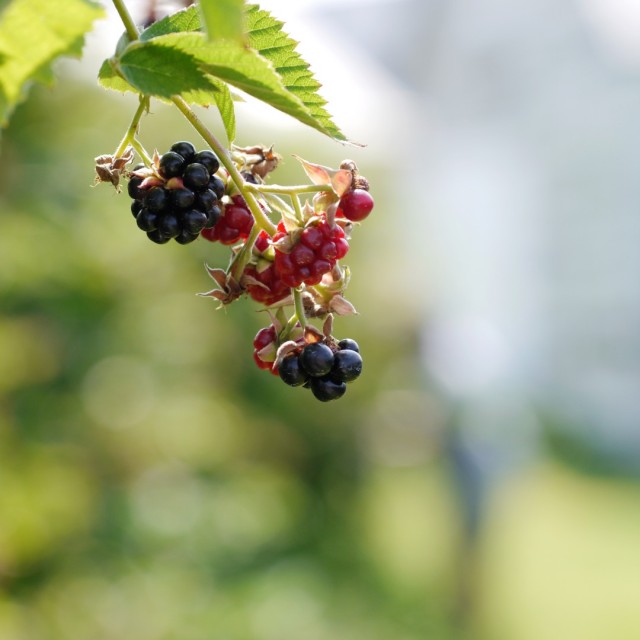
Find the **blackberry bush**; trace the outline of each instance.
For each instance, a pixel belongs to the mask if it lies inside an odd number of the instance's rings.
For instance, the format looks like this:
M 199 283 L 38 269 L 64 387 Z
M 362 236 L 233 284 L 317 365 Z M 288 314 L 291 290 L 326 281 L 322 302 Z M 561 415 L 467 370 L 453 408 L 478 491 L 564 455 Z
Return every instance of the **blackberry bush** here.
M 271 321 L 253 339 L 253 361 L 262 370 L 269 371 L 290 386 L 307 388 L 321 402 L 339 399 L 362 372 L 362 360 L 357 343 L 349 337 L 338 341 L 332 334 L 334 317 L 356 313 L 345 295 L 351 274 L 342 261 L 348 256 L 353 230 L 370 215 L 374 204 L 367 181 L 352 160 L 345 160 L 335 169 L 313 163 L 296 156 L 308 180 L 296 185 L 277 185 L 271 178 L 282 159 L 272 146 L 236 146 L 236 125 L 230 86 L 241 89 L 339 141 L 348 142 L 324 108 L 315 79 L 278 21 L 255 5 L 245 6 L 241 0 L 224 3 L 207 2 L 206 12 L 194 5 L 139 30 L 131 19 L 123 0 L 113 0 L 126 30 L 113 55 L 100 68 L 99 81 L 108 89 L 139 93 L 139 105 L 124 136 L 114 153 L 96 158 L 97 180 L 118 186 L 124 180 L 137 227 L 155 244 L 189 244 L 200 238 L 229 247 L 229 263 L 206 268 L 216 286 L 204 294 L 224 306 L 248 297 L 266 311 Z M 185 139 L 168 144 L 167 151 L 148 153 L 141 141 L 138 130 L 153 97 L 171 102 L 207 145 L 202 149 Z M 191 104 L 218 106 L 229 145 L 224 145 L 192 110 Z M 221 33 L 215 17 L 229 16 L 229 11 L 237 11 L 236 31 Z M 217 37 L 224 37 L 224 46 L 218 46 Z

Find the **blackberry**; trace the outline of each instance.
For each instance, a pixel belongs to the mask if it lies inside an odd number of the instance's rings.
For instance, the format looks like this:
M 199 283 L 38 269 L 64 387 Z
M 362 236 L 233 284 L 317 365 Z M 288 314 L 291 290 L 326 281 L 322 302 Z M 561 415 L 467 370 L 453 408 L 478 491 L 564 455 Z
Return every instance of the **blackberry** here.
M 204 211 L 208 213 L 213 207 L 217 206 L 219 201 L 217 196 L 211 189 L 207 189 L 203 191 L 196 194 L 194 198 L 197 209 Z
M 219 177 L 214 175 L 210 179 L 208 185 L 208 189 L 214 192 L 218 199 L 222 198 L 225 192 L 225 184 Z
M 281 379 L 287 384 L 291 386 L 300 386 L 307 382 L 309 375 L 300 367 L 299 357 L 294 354 L 290 354 L 282 360 L 279 366 L 279 374 Z
M 220 219 L 222 214 L 220 209 L 217 205 L 207 212 L 207 222 L 205 225 L 205 229 L 211 229 L 217 224 Z
M 181 175 L 185 169 L 186 163 L 185 158 L 177 152 L 169 151 L 160 158 L 159 165 L 159 173 L 167 180 L 173 177 L 177 177 Z
M 313 343 L 305 346 L 299 356 L 301 367 L 312 377 L 319 377 L 324 376 L 331 371 L 334 361 L 334 355 L 331 349 L 326 345 L 322 343 Z
M 194 156 L 196 152 L 195 147 L 190 142 L 186 141 L 180 141 L 175 143 L 171 146 L 170 151 L 179 154 L 188 163 L 192 161 Z
M 171 239 L 165 236 L 157 230 L 147 232 L 147 237 L 155 243 L 158 244 L 166 244 Z
M 199 236 L 199 234 L 191 234 L 187 229 L 182 229 L 179 234 L 175 238 L 176 242 L 183 245 L 190 243 L 196 240 Z
M 196 198 L 194 192 L 186 188 L 181 188 L 177 189 L 170 190 L 170 199 L 171 203 L 175 208 L 182 209 L 188 209 L 193 206 Z
M 206 168 L 210 175 L 212 175 L 216 173 L 220 167 L 220 163 L 216 154 L 208 150 L 197 152 L 194 156 L 192 162 L 202 164 Z
M 140 189 L 143 179 L 137 176 L 132 176 L 129 180 L 127 187 L 128 194 L 132 199 L 136 200 L 141 199 L 144 195 L 144 191 Z
M 145 207 L 154 212 L 158 213 L 164 210 L 168 203 L 169 198 L 165 189 L 161 187 L 152 187 L 146 194 L 144 198 L 144 203 Z
M 338 382 L 350 382 L 359 377 L 362 371 L 363 362 L 359 353 L 349 349 L 344 349 L 335 353 L 331 372 L 331 379 Z
M 347 338 L 339 341 L 338 344 L 338 348 L 341 350 L 350 350 L 359 353 L 360 351 L 358 343 L 352 339 Z
M 192 209 L 184 213 L 182 217 L 183 226 L 188 232 L 197 236 L 207 223 L 208 219 L 207 214 L 202 211 Z
M 194 190 L 198 190 L 206 188 L 210 180 L 210 175 L 207 169 L 203 164 L 197 163 L 191 163 L 185 168 L 182 176 L 184 185 Z
M 335 400 L 341 398 L 346 392 L 346 382 L 336 382 L 327 376 L 322 377 L 313 377 L 310 382 L 310 387 L 313 394 L 318 400 L 325 402 Z
M 136 218 L 137 224 L 140 229 L 144 231 L 149 232 L 154 231 L 157 227 L 158 222 L 159 218 L 158 214 L 154 212 L 147 208 L 143 208 L 138 214 Z
M 138 200 L 134 200 L 131 204 L 131 212 L 136 219 L 143 207 L 143 203 Z
M 181 231 L 181 225 L 177 216 L 172 213 L 167 213 L 160 218 L 157 227 L 160 232 L 163 235 L 168 238 L 175 238 Z

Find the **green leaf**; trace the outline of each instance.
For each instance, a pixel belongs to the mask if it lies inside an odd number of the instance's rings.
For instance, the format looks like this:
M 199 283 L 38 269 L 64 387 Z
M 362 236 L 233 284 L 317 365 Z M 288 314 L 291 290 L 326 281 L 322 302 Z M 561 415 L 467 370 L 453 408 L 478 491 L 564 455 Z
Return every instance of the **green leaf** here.
M 252 49 L 247 49 L 232 41 L 224 40 L 211 45 L 201 32 L 175 33 L 156 37 L 146 42 L 133 42 L 121 57 L 119 63 L 121 72 L 127 81 L 143 93 L 165 98 L 178 94 L 184 97 L 187 92 L 204 89 L 208 75 L 214 76 L 327 134 L 336 137 L 335 131 L 328 132 L 297 96 L 283 85 L 280 75 L 275 71 L 271 63 Z
M 243 42 L 244 38 L 244 0 L 200 0 L 199 4 L 204 24 L 209 40 L 214 41 L 222 39 L 234 40 L 238 42 Z
M 133 87 L 127 82 L 117 73 L 109 58 L 103 62 L 98 74 L 99 83 L 104 87 L 115 91 L 140 93 Z
M 340 141 L 347 141 L 346 137 L 333 122 L 331 117 L 324 107 L 328 103 L 317 93 L 321 86 L 309 68 L 309 64 L 305 62 L 296 50 L 297 42 L 289 37 L 282 29 L 284 23 L 276 19 L 267 11 L 261 9 L 256 5 L 248 5 L 247 10 L 247 33 L 249 46 L 271 62 L 282 79 L 283 85 L 304 104 L 310 115 L 316 123 L 315 128 Z
M 146 41 L 159 36 L 174 33 L 198 31 L 202 29 L 202 23 L 200 14 L 196 6 L 193 6 L 176 12 L 154 23 L 140 34 L 140 41 Z
M 149 48 L 144 48 L 142 54 L 134 54 L 132 63 L 130 50 L 124 58 L 124 62 L 109 58 L 103 62 L 98 75 L 100 84 L 107 89 L 123 92 L 132 92 L 140 94 L 152 95 L 169 102 L 172 95 L 180 94 L 190 103 L 205 106 L 215 104 L 219 110 L 228 139 L 230 143 L 235 139 L 236 125 L 234 106 L 229 86 L 224 82 L 202 71 L 199 64 L 182 52 L 164 51 L 162 56 L 156 60 L 159 64 L 160 69 L 150 69 L 144 56 L 149 56 Z M 133 44 L 133 49 L 140 45 Z
M 50 65 L 60 56 L 80 57 L 85 33 L 90 30 L 94 21 L 104 15 L 103 9 L 89 0 L 66 0 L 62 3 L 49 0 L 13 0 L 0 14 L 0 120 L 5 124 L 17 103 L 24 98 L 31 81 L 50 83 L 54 80 Z
M 182 95 L 191 91 L 207 91 L 211 86 L 201 67 L 200 61 L 189 52 L 175 46 L 166 46 L 167 39 L 173 42 L 176 38 L 193 37 L 180 34 L 171 34 L 164 36 L 159 36 L 147 42 L 132 42 L 121 56 L 117 64 L 121 74 L 127 82 L 144 94 L 167 98 L 176 95 Z
M 247 33 L 247 44 L 262 56 L 271 62 L 280 78 L 283 86 L 304 105 L 308 113 L 302 121 L 320 131 L 340 141 L 346 141 L 346 137 L 333 122 L 331 116 L 325 109 L 326 101 L 317 93 L 321 86 L 314 77 L 307 64 L 296 51 L 297 42 L 289 37 L 282 29 L 283 23 L 273 18 L 269 12 L 261 9 L 256 5 L 247 5 L 245 14 Z M 142 33 L 141 39 L 149 40 L 159 35 L 181 32 L 196 32 L 202 30 L 202 25 L 200 15 L 196 7 L 192 6 L 158 22 Z M 286 112 L 290 112 L 273 103 L 273 106 Z M 313 122 L 309 123 L 309 116 Z
M 229 143 L 231 143 L 235 140 L 236 132 L 236 124 L 234 102 L 230 89 L 226 83 L 217 80 L 209 76 L 209 81 L 220 89 L 214 94 L 216 101 L 216 105 L 220 113 L 225 130 Z

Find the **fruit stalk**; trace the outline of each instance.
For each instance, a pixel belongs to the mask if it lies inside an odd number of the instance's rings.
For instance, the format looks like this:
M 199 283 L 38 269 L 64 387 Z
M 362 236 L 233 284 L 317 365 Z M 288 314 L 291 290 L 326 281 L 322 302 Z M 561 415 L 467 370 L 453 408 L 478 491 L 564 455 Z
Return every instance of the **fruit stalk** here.
M 295 313 L 300 324 L 303 330 L 305 329 L 306 325 L 306 319 L 302 297 L 300 288 L 294 288 L 292 290 L 295 308 Z
M 114 154 L 115 159 L 121 157 L 124 153 L 127 146 L 131 145 L 142 158 L 147 166 L 151 166 L 152 162 L 146 151 L 138 141 L 136 136 L 140 120 L 144 112 L 148 110 L 149 100 L 148 96 L 141 96 L 139 106 L 134 115 L 128 129 Z
M 290 195 L 297 195 L 305 193 L 329 192 L 333 191 L 333 187 L 329 184 L 317 185 L 296 185 L 288 186 L 265 184 L 248 184 L 247 187 L 249 191 L 260 193 L 268 193 Z
M 264 230 L 271 236 L 275 234 L 277 230 L 275 226 L 268 217 L 260 208 L 253 194 L 246 188 L 246 184 L 226 150 L 217 139 L 202 122 L 184 99 L 178 96 L 175 96 L 170 99 L 195 129 L 213 150 L 217 154 L 220 161 L 227 170 L 235 185 L 247 204 L 254 217 L 257 226 Z

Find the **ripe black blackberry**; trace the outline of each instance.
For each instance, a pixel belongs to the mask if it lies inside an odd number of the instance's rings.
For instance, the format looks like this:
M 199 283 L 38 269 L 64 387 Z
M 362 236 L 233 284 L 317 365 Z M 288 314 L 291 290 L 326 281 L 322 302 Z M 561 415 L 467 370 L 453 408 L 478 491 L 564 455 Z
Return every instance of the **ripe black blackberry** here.
M 349 338 L 332 345 L 321 342 L 307 344 L 300 350 L 285 356 L 279 366 L 279 374 L 282 381 L 291 386 L 302 386 L 306 388 L 310 388 L 314 396 L 319 400 L 325 402 L 338 399 L 346 393 L 347 384 L 358 378 L 362 371 L 362 361 L 357 343 Z
M 173 238 L 180 244 L 187 244 L 196 240 L 203 229 L 212 229 L 221 217 L 219 199 L 224 193 L 225 183 L 215 174 L 221 166 L 217 157 L 211 150 L 196 151 L 191 142 L 179 141 L 172 145 L 170 150 L 161 156 L 153 168 L 145 168 L 143 164 L 136 166 L 130 176 L 127 192 L 133 200 L 131 210 L 140 229 L 146 232 L 149 239 L 158 244 L 164 244 Z

